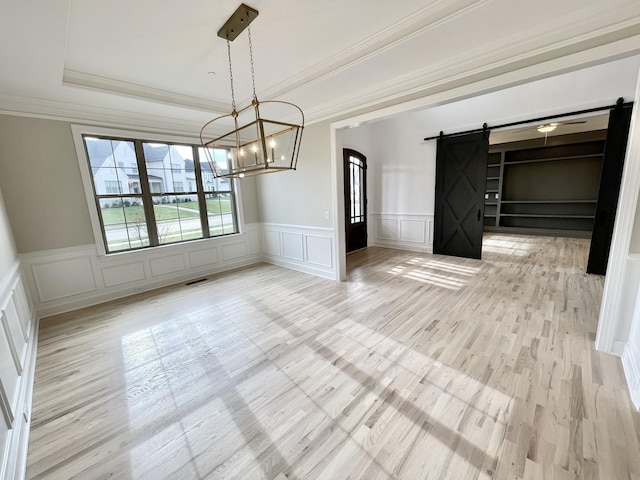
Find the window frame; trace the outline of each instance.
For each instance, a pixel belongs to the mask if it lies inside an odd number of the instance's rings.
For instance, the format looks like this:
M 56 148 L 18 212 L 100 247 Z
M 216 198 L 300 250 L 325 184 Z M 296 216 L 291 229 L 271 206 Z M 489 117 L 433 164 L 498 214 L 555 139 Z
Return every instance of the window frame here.
M 220 235 L 210 236 L 210 229 L 202 229 L 203 237 L 199 238 L 139 247 L 124 250 L 108 251 L 106 239 L 99 208 L 101 195 L 95 193 L 92 173 L 83 137 L 94 137 L 112 140 L 128 141 L 133 142 L 136 149 L 138 172 L 140 172 L 140 165 L 146 169 L 144 156 L 140 157 L 137 144 L 141 148 L 143 143 L 160 143 L 170 145 L 186 145 L 194 147 L 194 165 L 198 158 L 200 143 L 198 138 L 153 132 L 144 132 L 83 125 L 71 125 L 76 152 L 93 232 L 99 256 L 105 256 L 130 255 L 136 252 L 152 252 L 160 248 L 164 249 L 178 248 L 198 242 L 215 242 L 221 239 L 245 234 L 241 188 L 240 183 L 235 178 L 230 183 L 232 199 L 235 207 L 235 232 Z M 142 194 L 125 194 L 121 192 L 120 196 L 140 196 L 144 198 L 147 194 L 150 201 L 153 195 L 150 186 L 146 187 L 141 183 Z M 201 223 L 208 212 L 201 207 L 200 212 Z M 151 218 L 152 222 L 155 230 L 155 219 Z M 154 243 L 149 234 L 149 243 Z M 207 195 L 203 188 L 202 195 Z

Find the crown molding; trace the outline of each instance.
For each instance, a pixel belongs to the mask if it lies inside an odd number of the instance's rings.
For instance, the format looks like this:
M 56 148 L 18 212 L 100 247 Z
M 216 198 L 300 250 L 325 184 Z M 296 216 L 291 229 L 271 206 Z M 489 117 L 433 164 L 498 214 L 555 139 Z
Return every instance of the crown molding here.
M 535 39 L 544 34 L 543 29 L 537 29 L 537 35 L 530 30 L 521 32 L 516 39 L 512 37 L 470 50 L 460 55 L 392 79 L 365 88 L 306 111 L 305 116 L 312 123 L 333 119 L 361 110 L 394 102 L 406 101 L 412 97 L 431 95 L 472 83 L 522 70 L 521 78 L 530 81 L 554 74 L 558 74 L 640 53 L 640 14 L 637 15 L 622 22 L 540 47 L 535 45 Z M 511 86 L 500 84 L 500 88 Z M 512 85 L 519 83 L 515 80 Z
M 198 136 L 202 126 L 201 122 L 142 114 L 98 107 L 28 97 L 12 96 L 0 94 L 0 114 L 38 118 L 61 121 L 95 124 L 102 126 L 129 129 L 143 129 L 148 132 L 163 133 L 192 136 Z
M 416 96 L 397 98 L 385 103 L 376 102 L 362 108 L 355 109 L 341 116 L 331 115 L 325 118 L 319 117 L 314 117 L 314 122 L 325 121 L 331 121 L 332 128 L 337 129 L 356 126 L 365 123 L 391 117 L 403 113 L 425 109 L 499 90 L 521 84 L 597 65 L 609 61 L 617 60 L 629 55 L 624 54 L 625 48 L 632 49 L 635 53 L 639 53 L 640 36 L 624 41 L 558 58 L 534 65 L 516 70 L 511 70 L 499 75 L 482 78 L 477 75 L 469 82 L 457 85 L 447 84 L 443 87 L 436 87 L 426 92 L 421 89 Z M 582 105 L 583 109 L 601 106 L 600 103 Z M 610 102 L 614 103 L 616 99 L 612 98 Z
M 391 49 L 416 37 L 453 20 L 460 16 L 491 2 L 493 0 L 458 0 L 452 2 L 440 1 L 423 8 L 415 14 L 400 21 L 363 41 L 352 46 L 316 65 L 260 93 L 261 98 L 276 98 L 288 95 L 301 88 L 335 75 L 387 50 Z M 639 4 L 635 3 L 621 8 L 613 9 L 603 1 L 590 7 L 565 17 L 552 17 L 546 22 L 535 27 L 520 31 L 518 35 L 496 41 L 489 45 L 483 44 L 464 53 L 456 58 L 477 57 L 493 50 L 499 51 L 519 45 L 528 45 L 539 42 L 540 38 L 555 37 L 560 31 L 565 38 L 584 35 L 595 36 L 607 19 L 615 26 L 632 22 L 636 23 L 640 11 Z M 431 71 L 438 70 L 431 65 L 427 68 Z
M 198 97 L 191 96 L 154 88 L 82 72 L 72 70 L 64 68 L 62 84 L 66 86 L 77 87 L 119 95 L 176 106 L 199 110 L 221 115 L 231 110 L 230 104 L 220 102 L 216 102 Z
M 486 4 L 490 3 L 494 0 L 440 0 L 418 10 L 413 14 L 370 36 L 365 40 L 357 43 L 349 47 L 321 62 L 259 93 L 261 98 L 279 98 L 305 86 L 311 84 L 345 70 L 380 53 L 393 48 L 409 40 L 430 30 L 434 29 Z

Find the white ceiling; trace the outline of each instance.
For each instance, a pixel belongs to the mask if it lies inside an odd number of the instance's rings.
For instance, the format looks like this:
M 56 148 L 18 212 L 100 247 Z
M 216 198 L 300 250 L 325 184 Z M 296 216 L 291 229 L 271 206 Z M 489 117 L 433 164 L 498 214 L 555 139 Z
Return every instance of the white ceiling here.
M 607 47 L 616 56 L 640 54 L 640 3 L 636 0 L 538 0 L 532 3 L 509 0 L 322 0 L 246 0 L 261 13 L 252 25 L 257 89 L 260 100 L 277 98 L 298 103 L 312 122 L 408 100 L 573 54 L 575 66 L 588 66 L 589 57 L 578 58 L 577 53 L 600 49 L 599 58 L 607 58 Z M 190 128 L 230 109 L 227 46 L 215 33 L 241 2 L 237 0 L 192 0 L 188 2 L 161 0 L 36 0 L 22 1 L 0 0 L 0 112 L 140 123 L 170 123 Z M 232 43 L 237 99 L 243 105 L 251 96 L 246 32 Z

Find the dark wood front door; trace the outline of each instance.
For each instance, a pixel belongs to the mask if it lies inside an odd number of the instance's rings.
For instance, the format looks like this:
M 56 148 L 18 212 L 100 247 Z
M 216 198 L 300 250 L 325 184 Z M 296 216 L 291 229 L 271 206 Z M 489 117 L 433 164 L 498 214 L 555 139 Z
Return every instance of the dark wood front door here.
M 606 271 L 615 221 L 620 186 L 622 177 L 632 110 L 632 105 L 619 105 L 610 111 L 609 121 L 602 166 L 597 204 L 587 266 L 587 273 L 604 275 Z
M 346 238 L 346 253 L 367 247 L 367 209 L 366 186 L 366 157 L 355 150 L 347 149 L 343 149 L 344 167 L 345 222 Z
M 481 259 L 487 160 L 489 147 L 488 132 L 450 137 L 438 138 L 436 165 L 434 244 L 434 253 L 454 256 Z

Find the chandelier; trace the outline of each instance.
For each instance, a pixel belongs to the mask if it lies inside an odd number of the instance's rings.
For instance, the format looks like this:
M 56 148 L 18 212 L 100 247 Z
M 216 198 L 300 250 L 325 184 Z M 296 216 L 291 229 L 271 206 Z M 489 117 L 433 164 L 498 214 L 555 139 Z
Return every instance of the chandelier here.
M 258 15 L 258 11 L 242 3 L 218 32 L 218 36 L 226 40 L 228 53 L 232 108 L 231 113 L 214 118 L 203 126 L 200 133 L 200 140 L 214 176 L 224 178 L 240 178 L 251 175 L 296 169 L 302 133 L 304 126 L 304 114 L 296 104 L 277 100 L 259 101 L 256 94 L 251 35 L 249 25 Z M 248 30 L 249 49 L 253 94 L 251 103 L 245 107 L 238 110 L 236 105 L 231 56 L 231 42 L 246 29 Z

